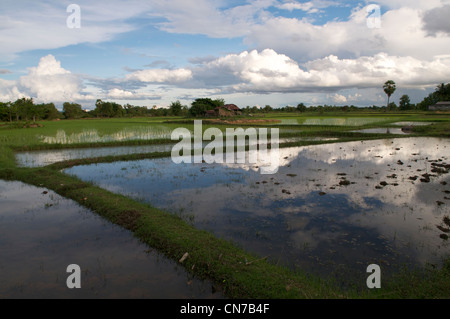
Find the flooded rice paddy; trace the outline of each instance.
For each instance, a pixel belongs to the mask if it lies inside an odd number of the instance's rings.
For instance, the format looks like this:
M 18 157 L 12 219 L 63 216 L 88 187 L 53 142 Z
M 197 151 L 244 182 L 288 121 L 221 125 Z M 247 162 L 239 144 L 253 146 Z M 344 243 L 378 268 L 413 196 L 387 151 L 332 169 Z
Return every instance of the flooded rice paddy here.
M 19 182 L 0 182 L 0 298 L 141 298 L 224 298 L 220 292 L 213 292 L 211 283 L 193 278 L 180 266 L 153 251 L 133 237 L 130 232 L 110 223 L 74 202 L 64 198 L 46 189 L 27 185 Z M 81 289 L 69 289 L 65 283 L 69 275 L 66 271 L 70 264 L 78 264 L 81 269 Z
M 277 124 L 286 125 L 296 125 L 319 126 L 361 126 L 380 122 L 384 122 L 388 119 L 384 117 L 375 118 L 377 117 L 345 117 L 339 118 L 335 117 L 329 118 L 306 118 L 308 119 L 302 118 L 280 119 L 282 122 Z
M 402 122 L 398 122 L 392 124 L 394 125 L 401 126 L 425 126 L 434 124 L 431 122 L 419 122 L 406 121 Z
M 163 152 L 167 152 L 172 149 L 173 145 L 167 144 L 161 144 L 159 145 L 125 146 L 115 147 L 82 148 L 72 149 L 50 150 L 36 151 L 20 152 L 16 153 L 16 160 L 18 167 L 40 167 L 64 161 L 78 159 L 99 157 L 148 153 Z
M 17 152 L 15 156 L 17 165 L 19 167 L 41 167 L 60 162 L 69 160 L 90 158 L 112 156 L 164 152 L 170 152 L 174 146 L 174 144 L 154 144 L 152 145 L 126 146 L 112 147 L 83 148 L 69 149 L 44 150 L 40 151 L 31 151 Z M 292 143 L 300 141 L 330 141 L 337 140 L 337 138 L 304 137 L 279 138 L 279 143 Z M 203 147 L 209 143 L 204 141 Z M 246 143 L 248 146 L 248 139 Z
M 102 134 L 96 129 L 84 129 L 83 131 L 75 133 L 68 133 L 64 130 L 58 130 L 54 136 L 40 136 L 40 140 L 44 143 L 49 144 L 61 144 L 68 145 L 72 144 L 110 142 L 118 142 L 138 140 L 170 139 L 172 130 L 170 127 L 162 125 L 148 125 L 146 126 L 142 126 L 126 128 L 110 134 Z
M 431 138 L 401 138 L 280 149 L 280 168 L 275 175 L 260 175 L 258 166 L 247 164 L 174 164 L 170 158 L 80 166 L 67 169 L 66 173 L 77 176 L 85 181 L 91 181 L 104 188 L 146 202 L 180 216 L 196 227 L 210 231 L 276 263 L 326 276 L 331 274 L 365 285 L 367 266 L 374 263 L 379 264 L 384 274 L 392 273 L 402 267 L 423 266 L 428 263 L 437 265 L 450 254 L 450 246 L 445 237 L 445 217 L 450 215 L 450 146 L 447 139 Z
M 99 143 L 125 142 L 130 141 L 144 141 L 165 140 L 170 140 L 173 130 L 180 127 L 176 124 L 165 125 L 153 124 L 152 125 L 131 127 L 125 128 L 109 133 L 103 133 L 96 129 L 83 129 L 82 131 L 70 133 L 62 129 L 58 130 L 54 135 L 42 135 L 37 137 L 40 142 L 47 144 L 72 145 L 72 144 Z M 194 126 L 186 124 L 182 127 L 187 129 L 192 136 L 194 133 Z M 280 133 L 289 132 L 298 132 L 298 130 L 292 130 L 280 128 Z M 206 130 L 209 126 L 205 125 L 203 130 Z
M 379 128 L 371 128 L 354 131 L 351 132 L 355 132 L 364 133 L 377 134 L 386 134 L 403 135 L 407 135 L 412 133 L 411 129 L 409 128 L 416 126 L 423 126 L 430 125 L 433 123 L 429 122 L 396 122 L 391 124 L 399 127 Z
M 405 131 L 404 131 L 400 128 L 373 128 L 369 129 L 365 129 L 354 131 L 350 131 L 353 132 L 363 133 L 376 134 L 389 134 L 404 135 L 411 134 L 411 132 Z

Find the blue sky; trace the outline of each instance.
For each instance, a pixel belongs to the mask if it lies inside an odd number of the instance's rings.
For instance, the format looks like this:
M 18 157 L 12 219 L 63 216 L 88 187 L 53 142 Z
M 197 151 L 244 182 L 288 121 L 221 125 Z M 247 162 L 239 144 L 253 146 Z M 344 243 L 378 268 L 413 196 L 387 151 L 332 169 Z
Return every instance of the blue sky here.
M 2 0 L 0 14 L 0 102 L 31 96 L 38 102 L 53 102 L 60 107 L 64 101 L 76 102 L 93 109 L 96 98 L 125 104 L 166 107 L 178 99 L 188 106 L 196 97 L 222 98 L 241 107 L 270 105 L 274 107 L 304 103 L 308 105 L 385 105 L 386 97 L 382 90 L 383 83 L 392 78 L 399 87 L 392 100 L 397 102 L 402 94 L 409 94 L 413 102 L 419 102 L 441 82 L 449 83 L 450 65 L 450 0 L 382 0 L 378 1 L 324 0 L 299 1 L 291 0 L 226 1 L 222 0 L 195 0 L 108 1 L 76 0 L 66 1 L 46 0 L 42 1 Z M 76 12 L 66 10 L 73 2 L 80 10 L 79 20 L 72 20 Z M 68 28 L 67 19 L 81 22 L 79 28 Z

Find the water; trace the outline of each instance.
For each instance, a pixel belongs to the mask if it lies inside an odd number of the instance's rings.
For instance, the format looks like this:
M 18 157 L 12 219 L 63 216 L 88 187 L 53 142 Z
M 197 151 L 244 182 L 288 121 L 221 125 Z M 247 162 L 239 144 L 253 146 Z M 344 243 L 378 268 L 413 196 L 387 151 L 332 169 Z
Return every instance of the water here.
M 432 122 L 410 122 L 412 121 L 406 122 L 406 121 L 404 122 L 399 122 L 393 123 L 393 125 L 404 126 L 425 126 L 433 124 Z
M 160 145 L 128 146 L 114 147 L 85 148 L 36 151 L 20 152 L 16 153 L 16 160 L 18 167 L 41 167 L 63 161 L 78 159 L 110 156 L 125 155 L 138 154 L 145 153 L 166 152 L 170 151 L 174 145 L 168 144 L 162 144 Z
M 364 129 L 356 131 L 352 131 L 355 132 L 365 133 L 380 134 L 388 134 L 407 135 L 412 133 L 408 131 L 405 131 L 401 128 L 371 128 L 369 129 Z M 397 122 L 391 124 L 394 125 L 402 127 L 419 126 L 423 126 L 430 125 L 433 123 L 431 122 Z
M 412 134 L 409 132 L 405 132 L 400 128 L 374 128 L 370 129 L 365 129 L 353 131 L 352 132 L 364 133 L 377 134 L 390 134 L 403 135 Z
M 449 212 L 450 174 L 432 173 L 432 164 L 449 163 L 450 152 L 448 140 L 431 138 L 410 138 L 320 145 L 280 150 L 280 169 L 276 175 L 260 175 L 257 166 L 245 164 L 174 164 L 169 158 L 73 167 L 65 171 L 86 181 L 92 181 L 103 188 L 147 202 L 181 216 L 196 227 L 210 231 L 276 263 L 296 267 L 322 275 L 339 274 L 365 284 L 367 265 L 374 263 L 381 265 L 385 274 L 393 272 L 400 266 L 423 266 L 427 263 L 440 264 L 443 257 L 449 256 L 450 250 L 448 242 L 440 238 L 441 231 L 437 227 Z M 426 183 L 421 181 L 427 173 L 432 175 Z
M 157 145 L 126 146 L 114 147 L 81 148 L 73 149 L 64 149 L 50 150 L 34 151 L 18 152 L 15 154 L 17 166 L 20 167 L 41 167 L 60 162 L 69 160 L 123 155 L 142 154 L 161 152 L 170 152 L 175 144 L 161 144 Z M 291 143 L 301 141 L 324 141 L 337 140 L 337 138 L 300 137 L 293 137 L 289 138 L 282 138 L 278 141 L 281 143 Z M 210 142 L 204 142 L 203 147 L 207 145 Z M 245 143 L 248 145 L 248 138 Z M 270 142 L 270 137 L 267 141 Z M 226 141 L 224 137 L 224 143 Z
M 384 122 L 392 118 L 382 118 L 358 117 L 341 117 L 343 118 L 335 117 L 313 118 L 303 118 L 290 118 L 288 119 L 284 118 L 280 118 L 281 123 L 277 123 L 277 125 L 298 125 L 321 126 L 361 126 L 380 122 Z
M 300 124 L 307 125 L 341 126 L 359 126 L 371 124 L 388 120 L 385 118 L 376 118 L 364 117 L 360 118 L 356 117 L 349 117 L 347 118 L 316 118 L 306 119 L 302 121 L 300 119 Z
M 139 140 L 144 141 L 150 141 L 158 139 L 171 139 L 172 132 L 179 126 L 172 124 L 170 126 L 153 124 L 152 125 L 144 126 L 128 127 L 113 133 L 107 134 L 102 134 L 96 129 L 84 129 L 80 132 L 72 133 L 68 133 L 64 130 L 58 130 L 55 135 L 39 137 L 40 141 L 47 144 L 60 144 L 64 145 L 90 143 L 105 143 L 131 141 Z M 193 125 L 185 125 L 180 127 L 187 129 L 193 137 Z M 280 129 L 280 133 L 289 132 L 297 132 L 299 131 Z M 211 126 L 209 125 L 205 125 L 205 129 Z M 222 128 L 223 131 L 226 130 Z
M 40 298 L 169 298 L 224 298 L 220 292 L 212 293 L 212 283 L 193 278 L 181 267 L 138 241 L 130 232 L 110 223 L 74 202 L 45 189 L 27 185 L 19 182 L 0 181 L 0 298 Z M 67 289 L 66 281 L 69 275 L 66 271 L 69 264 L 78 264 L 81 268 L 81 289 Z

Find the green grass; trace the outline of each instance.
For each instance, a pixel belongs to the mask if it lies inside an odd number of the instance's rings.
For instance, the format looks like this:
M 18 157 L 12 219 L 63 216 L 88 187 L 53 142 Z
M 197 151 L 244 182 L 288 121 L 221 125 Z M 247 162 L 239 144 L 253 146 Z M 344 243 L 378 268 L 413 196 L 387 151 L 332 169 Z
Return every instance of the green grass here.
M 100 137 L 116 134 L 122 131 L 137 129 L 152 128 L 159 124 L 163 127 L 167 127 L 168 131 L 180 126 L 178 125 L 163 125 L 161 120 L 142 118 L 134 118 L 130 119 L 126 118 L 122 119 L 100 119 L 78 120 L 50 121 L 40 122 L 44 127 L 22 129 L 24 128 L 11 128 L 7 125 L 0 128 L 0 145 L 9 145 L 18 150 L 33 149 L 67 148 L 91 146 L 96 147 L 102 145 L 119 145 L 145 143 L 150 143 L 144 140 L 138 141 L 123 141 L 98 143 L 94 142 L 66 144 L 49 144 L 44 142 L 42 137 L 55 137 L 59 131 L 63 131 L 68 136 L 79 134 L 88 131 L 96 131 Z
M 10 128 L 6 125 L 0 128 L 0 178 L 7 180 L 17 180 L 30 184 L 48 188 L 65 197 L 72 199 L 108 220 L 129 230 L 143 242 L 164 254 L 169 258 L 177 261 L 188 251 L 189 257 L 182 263 L 186 270 L 201 278 L 210 278 L 222 287 L 225 295 L 231 298 L 265 298 L 269 299 L 294 298 L 448 298 L 450 289 L 450 261 L 442 269 L 431 269 L 405 270 L 384 282 L 381 290 L 358 289 L 342 291 L 330 280 L 292 271 L 249 253 L 229 242 L 214 236 L 210 233 L 196 229 L 178 217 L 146 204 L 140 203 L 121 195 L 115 194 L 73 177 L 61 173 L 61 169 L 77 165 L 147 158 L 168 157 L 170 153 L 146 154 L 139 154 L 67 161 L 42 168 L 16 168 L 14 150 L 109 146 L 120 145 L 135 145 L 139 143 L 162 143 L 168 140 L 132 141 L 62 145 L 43 144 L 39 137 L 43 135 L 50 136 L 63 129 L 68 133 L 76 134 L 83 131 L 87 127 L 98 130 L 99 134 L 113 134 L 126 128 L 165 124 L 174 129 L 181 124 L 168 124 L 166 118 L 154 119 L 115 119 L 42 122 L 43 127 L 24 129 Z M 338 137 L 338 142 L 371 139 L 387 138 L 387 134 L 365 134 L 348 132 L 357 129 L 375 126 L 371 124 L 359 127 L 325 126 L 288 126 L 292 131 L 281 134 L 281 137 L 295 136 L 300 137 Z M 450 137 L 450 116 L 433 114 L 394 114 L 375 124 L 388 126 L 397 121 L 435 121 L 435 125 L 417 127 L 413 136 L 431 136 Z M 325 143 L 322 141 L 300 141 L 280 146 L 295 146 Z M 190 122 L 180 126 L 190 128 Z M 361 114 L 357 117 L 370 115 Z

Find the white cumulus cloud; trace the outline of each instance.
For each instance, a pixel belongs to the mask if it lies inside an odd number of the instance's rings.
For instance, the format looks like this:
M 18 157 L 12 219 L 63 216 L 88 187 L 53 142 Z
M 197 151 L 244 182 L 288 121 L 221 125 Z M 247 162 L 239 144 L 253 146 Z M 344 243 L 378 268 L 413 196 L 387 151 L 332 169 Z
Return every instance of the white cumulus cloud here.
M 150 69 L 148 70 L 144 70 L 136 71 L 126 76 L 124 80 L 132 80 L 151 83 L 177 83 L 184 82 L 192 78 L 192 71 L 188 69 L 176 69 L 172 70 L 168 69 Z
M 305 81 L 313 82 L 319 80 L 309 73 L 302 70 L 297 63 L 287 56 L 276 52 L 270 49 L 266 49 L 260 52 L 254 50 L 250 52 L 246 51 L 239 54 L 231 54 L 217 59 L 217 60 L 207 63 L 206 67 L 212 72 L 217 74 L 222 73 L 232 73 L 242 83 L 236 83 L 232 88 L 237 91 L 275 91 L 284 90 L 297 87 L 299 82 L 305 83 Z
M 29 96 L 21 92 L 17 86 L 17 85 L 16 81 L 7 80 L 3 79 L 0 79 L 0 101 L 5 102 L 14 101 L 21 98 L 25 97 Z
M 339 104 L 340 103 L 345 103 L 347 102 L 347 98 L 344 96 L 336 93 L 333 97 L 333 100 L 334 102 Z
M 93 99 L 93 97 L 82 94 L 82 81 L 80 77 L 61 67 L 60 62 L 56 60 L 53 55 L 48 55 L 41 58 L 37 67 L 30 67 L 27 75 L 20 78 L 20 86 L 27 92 L 29 96 L 34 97 L 39 102 L 59 102 L 89 99 Z
M 246 51 L 239 54 L 230 54 L 206 63 L 202 71 L 195 74 L 233 74 L 235 82 L 227 87 L 228 90 L 239 92 L 257 92 L 261 93 L 280 92 L 336 91 L 340 89 L 351 88 L 368 88 L 379 87 L 388 80 L 392 79 L 401 86 L 411 88 L 422 88 L 447 81 L 450 70 L 450 56 L 439 56 L 430 61 L 423 61 L 409 56 L 405 57 L 391 56 L 385 53 L 380 53 L 373 56 L 364 56 L 353 59 L 341 59 L 333 55 L 311 61 L 301 65 L 286 55 L 278 53 L 271 49 L 266 49 L 260 52 L 254 50 L 250 52 Z M 227 81 L 231 80 L 227 76 Z M 341 97 L 340 102 L 344 102 Z
M 110 90 L 109 89 L 107 96 L 111 98 L 120 99 L 126 99 L 131 98 L 134 96 L 133 92 L 123 90 L 121 89 L 115 88 Z
M 108 91 L 103 97 L 104 99 L 121 100 L 157 100 L 161 98 L 160 96 L 151 93 L 145 92 L 143 92 L 129 91 L 118 88 L 114 88 L 109 90 Z

